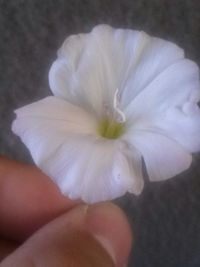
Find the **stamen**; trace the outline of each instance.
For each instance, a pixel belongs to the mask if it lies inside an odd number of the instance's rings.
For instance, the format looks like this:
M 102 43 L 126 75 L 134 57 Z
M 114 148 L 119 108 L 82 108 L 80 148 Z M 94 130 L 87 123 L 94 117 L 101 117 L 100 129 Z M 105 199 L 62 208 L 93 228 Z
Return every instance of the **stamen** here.
M 121 123 L 124 123 L 126 120 L 125 114 L 118 108 L 119 104 L 119 91 L 117 88 L 114 95 L 113 105 L 114 109 L 118 114 L 120 117 L 120 119 L 119 119 Z
M 110 111 L 111 111 L 109 115 L 108 110 L 108 109 L 105 108 L 108 107 L 104 104 L 105 109 L 106 109 L 106 116 L 101 119 L 103 120 L 100 120 L 97 131 L 98 131 L 98 134 L 103 137 L 109 139 L 116 139 L 123 135 L 124 134 L 126 125 L 125 124 L 126 119 L 125 115 L 119 108 L 119 91 L 118 88 L 115 92 L 113 102 L 113 107 L 111 107 Z

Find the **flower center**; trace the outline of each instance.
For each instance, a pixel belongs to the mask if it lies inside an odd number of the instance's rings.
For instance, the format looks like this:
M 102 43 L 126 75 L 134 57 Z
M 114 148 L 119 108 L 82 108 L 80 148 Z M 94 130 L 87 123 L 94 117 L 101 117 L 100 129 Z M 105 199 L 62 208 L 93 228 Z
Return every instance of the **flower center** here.
M 116 139 L 122 135 L 124 133 L 125 129 L 125 124 L 123 123 L 117 122 L 113 120 L 111 120 L 107 118 L 106 118 L 102 120 L 99 125 L 98 132 L 102 137 L 109 139 Z
M 116 139 L 122 135 L 124 133 L 125 129 L 125 123 L 126 119 L 125 115 L 119 108 L 119 103 L 118 88 L 115 92 L 113 102 L 113 111 L 111 116 L 109 116 L 103 117 L 105 118 L 101 120 L 99 125 L 98 132 L 102 137 L 110 139 Z

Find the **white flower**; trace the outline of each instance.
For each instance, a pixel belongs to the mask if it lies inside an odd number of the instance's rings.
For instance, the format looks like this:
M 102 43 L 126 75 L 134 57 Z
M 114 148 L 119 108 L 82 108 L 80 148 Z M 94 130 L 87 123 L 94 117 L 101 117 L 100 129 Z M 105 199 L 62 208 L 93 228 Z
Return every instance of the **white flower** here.
M 172 177 L 185 170 L 190 166 L 192 159 L 191 153 L 200 150 L 200 111 L 197 104 L 200 98 L 199 70 L 196 64 L 184 57 L 184 51 L 174 44 L 155 37 L 151 37 L 144 32 L 120 29 L 115 29 L 105 25 L 101 25 L 94 28 L 91 33 L 74 35 L 67 38 L 58 52 L 58 58 L 52 65 L 49 75 L 50 86 L 54 95 L 16 110 L 17 117 L 13 124 L 13 131 L 19 136 L 29 149 L 36 164 L 57 183 L 63 194 L 73 199 L 80 198 L 89 203 L 113 199 L 129 192 L 136 194 L 140 194 L 143 188 L 143 181 L 141 163 L 142 156 L 145 162 L 150 181 L 163 180 Z

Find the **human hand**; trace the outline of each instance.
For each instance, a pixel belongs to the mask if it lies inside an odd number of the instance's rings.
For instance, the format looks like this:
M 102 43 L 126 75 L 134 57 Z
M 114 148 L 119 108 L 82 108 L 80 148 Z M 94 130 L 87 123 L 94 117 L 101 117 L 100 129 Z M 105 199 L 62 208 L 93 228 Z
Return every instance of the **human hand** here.
M 126 266 L 131 246 L 131 231 L 125 216 L 121 210 L 113 204 L 109 203 L 105 203 L 88 206 L 76 201 L 73 201 L 61 195 L 58 189 L 53 182 L 36 168 L 32 166 L 19 163 L 0 157 L 0 237 L 0 262 L 0 267 L 9 267 L 13 266 L 18 267 L 62 267 L 66 266 L 81 267 L 91 266 L 98 267 L 112 267 L 110 266 L 122 267 Z

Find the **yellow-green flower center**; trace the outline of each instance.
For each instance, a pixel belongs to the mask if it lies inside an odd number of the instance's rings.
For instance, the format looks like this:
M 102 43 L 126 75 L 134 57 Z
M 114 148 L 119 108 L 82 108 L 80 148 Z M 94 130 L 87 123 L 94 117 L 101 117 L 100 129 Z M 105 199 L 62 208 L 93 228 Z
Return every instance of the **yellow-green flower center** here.
M 106 118 L 102 120 L 99 125 L 98 132 L 102 137 L 109 139 L 116 139 L 122 135 L 124 133 L 125 129 L 125 123 L 120 123 L 110 119 Z

